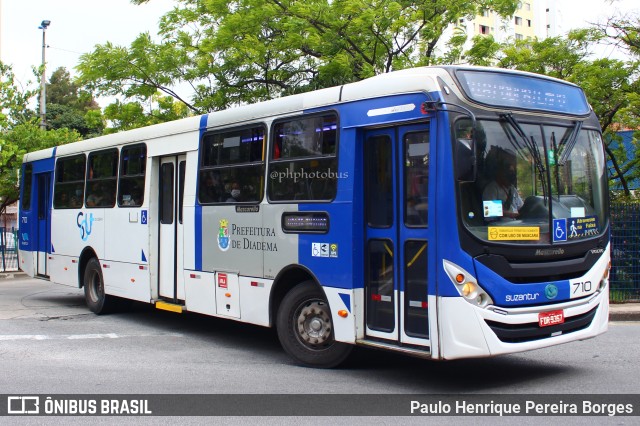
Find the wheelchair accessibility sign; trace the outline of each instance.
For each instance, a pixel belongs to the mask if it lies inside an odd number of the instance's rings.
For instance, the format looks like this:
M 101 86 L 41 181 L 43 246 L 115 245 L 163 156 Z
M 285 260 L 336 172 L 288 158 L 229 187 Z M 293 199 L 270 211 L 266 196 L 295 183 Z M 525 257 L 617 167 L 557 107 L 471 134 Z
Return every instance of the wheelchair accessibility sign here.
M 553 242 L 563 241 L 567 241 L 567 226 L 566 219 L 553 219 Z

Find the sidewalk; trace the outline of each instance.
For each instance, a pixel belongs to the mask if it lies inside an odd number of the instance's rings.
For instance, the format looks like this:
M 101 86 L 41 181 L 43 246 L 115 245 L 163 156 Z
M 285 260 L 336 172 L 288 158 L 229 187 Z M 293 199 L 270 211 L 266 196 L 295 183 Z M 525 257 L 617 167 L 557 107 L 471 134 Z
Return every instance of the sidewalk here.
M 611 303 L 609 308 L 610 312 L 609 317 L 610 321 L 640 321 L 640 303 L 619 303 L 615 304 Z M 0 279 L 7 279 L 22 278 L 27 277 L 25 273 L 21 271 L 14 272 L 0 272 Z

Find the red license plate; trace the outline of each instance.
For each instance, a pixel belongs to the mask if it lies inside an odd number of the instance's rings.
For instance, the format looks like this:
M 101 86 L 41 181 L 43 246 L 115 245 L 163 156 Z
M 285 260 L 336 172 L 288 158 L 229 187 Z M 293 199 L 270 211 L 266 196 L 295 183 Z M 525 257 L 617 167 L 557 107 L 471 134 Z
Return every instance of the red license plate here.
M 561 310 L 556 311 L 541 313 L 539 315 L 539 327 L 545 327 L 564 323 L 564 312 Z

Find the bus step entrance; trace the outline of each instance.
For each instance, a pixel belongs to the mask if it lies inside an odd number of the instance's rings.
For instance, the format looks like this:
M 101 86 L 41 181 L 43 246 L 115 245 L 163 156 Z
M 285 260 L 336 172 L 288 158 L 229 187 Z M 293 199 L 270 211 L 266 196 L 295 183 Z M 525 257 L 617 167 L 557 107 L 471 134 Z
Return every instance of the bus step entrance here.
M 180 304 L 169 303 L 167 302 L 159 300 L 155 302 L 155 308 L 176 313 L 182 313 L 184 310 L 185 306 Z

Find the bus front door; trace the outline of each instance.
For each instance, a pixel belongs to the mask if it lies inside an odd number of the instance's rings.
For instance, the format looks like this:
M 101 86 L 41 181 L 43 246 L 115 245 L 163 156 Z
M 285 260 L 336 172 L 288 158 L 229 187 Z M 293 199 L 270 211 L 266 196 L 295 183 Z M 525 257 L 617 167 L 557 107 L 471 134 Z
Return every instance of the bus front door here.
M 186 155 L 174 156 L 160 158 L 159 201 L 159 244 L 158 251 L 159 255 L 158 274 L 159 285 L 158 292 L 160 298 L 177 302 L 184 301 L 183 250 L 183 211 L 184 185 L 186 165 Z
M 394 345 L 413 345 L 428 351 L 430 347 L 429 324 L 429 309 L 427 285 L 427 270 L 429 250 L 428 206 L 429 158 L 429 123 L 416 125 L 402 126 L 368 131 L 364 136 L 363 163 L 364 180 L 365 268 L 365 329 L 366 339 Z
M 49 276 L 48 269 L 48 257 L 51 252 L 51 214 L 50 210 L 51 200 L 50 194 L 51 188 L 51 172 L 39 173 L 35 175 L 35 182 L 36 186 L 35 190 L 37 207 L 37 248 L 36 271 L 37 275 L 45 277 Z

